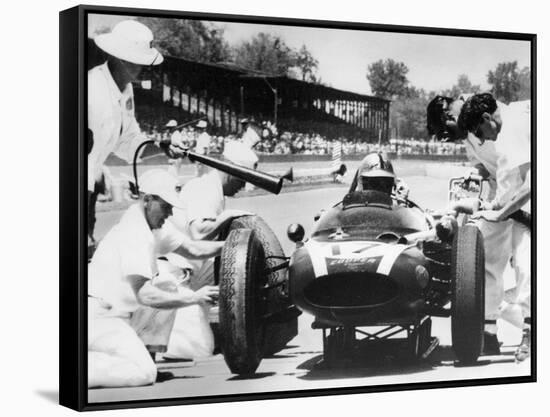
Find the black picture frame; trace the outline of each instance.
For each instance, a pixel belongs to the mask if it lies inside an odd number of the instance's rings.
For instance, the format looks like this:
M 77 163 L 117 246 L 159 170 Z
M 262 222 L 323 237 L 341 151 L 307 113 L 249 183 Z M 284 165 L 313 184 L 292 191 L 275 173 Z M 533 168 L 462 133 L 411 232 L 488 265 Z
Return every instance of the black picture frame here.
M 86 153 L 87 109 L 86 61 L 87 17 L 89 13 L 134 16 L 171 17 L 241 23 L 259 23 L 275 25 L 287 25 L 333 29 L 346 29 L 401 33 L 529 41 L 531 46 L 531 127 L 532 137 L 531 160 L 533 164 L 531 174 L 532 192 L 532 207 L 536 207 L 537 103 L 537 38 L 536 34 L 484 31 L 330 21 L 208 13 L 82 5 L 60 12 L 60 202 L 60 279 L 59 283 L 60 301 L 60 352 L 59 401 L 61 405 L 81 411 L 210 403 L 365 393 L 533 382 L 537 382 L 537 316 L 532 317 L 532 340 L 531 375 L 522 377 L 484 378 L 468 380 L 423 382 L 419 383 L 306 390 L 295 391 L 259 392 L 253 394 L 206 396 L 197 397 L 93 403 L 87 401 L 87 249 L 84 243 L 87 227 L 86 187 L 87 163 Z M 536 270 L 537 214 L 533 210 L 532 223 L 532 269 L 531 273 L 532 311 L 537 310 Z

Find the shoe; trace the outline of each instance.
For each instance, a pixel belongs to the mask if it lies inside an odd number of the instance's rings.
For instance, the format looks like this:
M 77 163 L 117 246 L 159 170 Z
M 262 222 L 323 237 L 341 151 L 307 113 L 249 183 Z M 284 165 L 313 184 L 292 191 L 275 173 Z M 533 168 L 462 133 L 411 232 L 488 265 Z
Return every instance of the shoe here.
M 530 350 L 531 338 L 530 329 L 528 328 L 523 330 L 522 340 L 515 353 L 515 358 L 518 363 L 522 362 L 526 359 L 530 357 Z
M 484 332 L 484 345 L 482 353 L 483 356 L 493 356 L 501 354 L 500 348 L 500 344 L 498 340 L 497 335 L 488 332 Z

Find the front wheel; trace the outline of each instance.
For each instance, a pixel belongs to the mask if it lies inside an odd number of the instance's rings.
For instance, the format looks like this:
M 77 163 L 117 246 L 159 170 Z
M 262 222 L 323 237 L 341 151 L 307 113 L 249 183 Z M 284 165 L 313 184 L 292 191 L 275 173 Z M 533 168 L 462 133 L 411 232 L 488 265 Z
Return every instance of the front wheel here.
M 255 372 L 263 356 L 262 345 L 264 334 L 264 326 L 262 322 L 265 302 L 262 298 L 262 288 L 265 283 L 265 257 L 262 247 L 253 230 L 247 229 L 235 229 L 230 232 L 225 242 L 220 259 L 220 285 L 219 308 L 221 347 L 226 363 L 232 372 L 236 374 L 251 374 Z
M 485 287 L 485 268 L 483 238 L 477 227 L 473 225 L 466 225 L 459 228 L 453 240 L 451 262 L 452 296 L 451 318 L 452 338 L 452 345 L 458 360 L 463 363 L 468 364 L 475 363 L 483 350 Z

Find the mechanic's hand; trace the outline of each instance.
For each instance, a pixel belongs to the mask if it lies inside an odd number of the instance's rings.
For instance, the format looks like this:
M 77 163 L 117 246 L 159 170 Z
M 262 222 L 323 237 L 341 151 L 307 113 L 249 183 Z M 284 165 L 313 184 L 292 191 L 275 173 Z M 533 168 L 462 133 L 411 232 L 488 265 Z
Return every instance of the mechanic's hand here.
M 481 201 L 477 198 L 464 198 L 454 202 L 451 206 L 451 210 L 458 213 L 472 214 L 480 210 Z
M 186 147 L 184 142 L 183 140 L 183 136 L 178 134 L 179 135 L 176 135 L 172 134 L 169 142 L 170 144 L 171 145 L 175 147 L 184 148 Z
M 194 295 L 194 299 L 197 304 L 201 304 L 206 305 L 213 304 L 218 299 L 219 293 L 219 286 L 213 286 L 207 285 L 197 290 Z
M 172 158 L 181 158 L 186 156 L 186 152 L 188 151 L 188 148 L 184 146 L 174 145 L 173 143 L 168 146 L 168 149 L 170 153 Z
M 494 210 L 483 210 L 476 213 L 475 213 L 470 217 L 473 219 L 483 219 L 490 222 L 498 222 L 502 220 L 500 215 L 500 211 Z

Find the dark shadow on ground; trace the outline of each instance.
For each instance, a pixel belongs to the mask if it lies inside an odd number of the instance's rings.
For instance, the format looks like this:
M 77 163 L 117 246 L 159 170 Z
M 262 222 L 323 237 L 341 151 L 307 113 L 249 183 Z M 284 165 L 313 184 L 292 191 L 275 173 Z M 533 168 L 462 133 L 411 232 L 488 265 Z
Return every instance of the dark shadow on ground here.
M 290 358 L 294 358 L 298 355 L 294 354 L 272 354 L 274 355 L 265 356 L 264 359 L 281 359 Z
M 464 365 L 458 362 L 451 346 L 438 346 L 427 359 L 408 358 L 397 351 L 375 348 L 363 348 L 354 354 L 352 359 L 344 357 L 329 363 L 325 361 L 322 354 L 317 355 L 298 365 L 297 369 L 307 371 L 304 375 L 298 376 L 299 379 L 310 380 L 345 379 L 349 378 L 400 375 L 406 374 L 423 373 L 439 367 L 453 366 L 462 368 L 487 366 L 493 363 L 507 363 L 514 362 L 513 352 L 504 352 L 499 356 L 480 357 L 476 363 Z
M 276 374 L 275 372 L 265 372 L 261 373 L 257 373 L 248 375 L 238 375 L 227 379 L 227 381 L 234 381 L 247 380 L 260 379 L 272 376 Z
M 159 372 L 161 371 L 157 372 L 157 376 L 156 383 L 160 383 L 173 380 L 176 379 L 195 379 L 202 378 L 202 376 L 186 375 L 179 376 L 175 376 L 172 372 Z
M 58 404 L 59 402 L 59 394 L 58 390 L 38 390 L 34 392 L 39 396 L 53 403 Z

